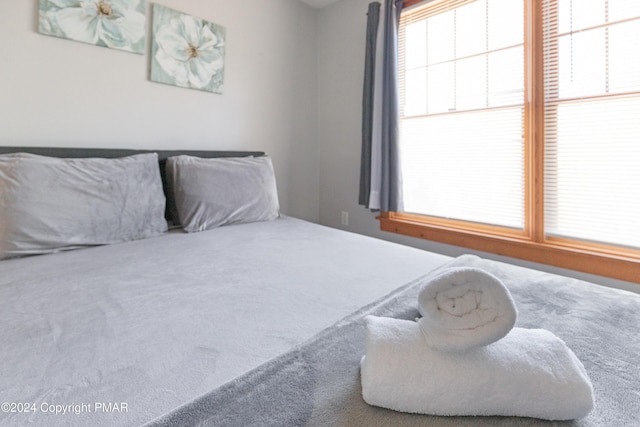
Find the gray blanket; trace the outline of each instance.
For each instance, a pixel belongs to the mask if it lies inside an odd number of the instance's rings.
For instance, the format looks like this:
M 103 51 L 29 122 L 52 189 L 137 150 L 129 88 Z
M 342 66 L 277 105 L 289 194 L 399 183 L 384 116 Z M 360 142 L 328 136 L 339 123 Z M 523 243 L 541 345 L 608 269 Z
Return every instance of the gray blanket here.
M 637 336 L 640 326 L 640 295 L 601 287 L 597 285 L 469 256 L 462 256 L 446 266 L 473 266 L 485 269 L 503 280 L 513 295 L 519 311 L 518 327 L 545 328 L 563 339 L 585 365 L 595 389 L 595 407 L 586 418 L 569 422 L 550 422 L 527 418 L 503 417 L 440 417 L 400 413 L 366 405 L 361 396 L 359 365 L 363 352 L 363 317 L 368 314 L 413 320 L 418 315 L 417 302 L 418 281 L 412 282 L 380 300 L 359 310 L 291 351 L 154 421 L 150 425 L 261 426 L 473 426 L 484 425 L 527 426 L 550 425 L 585 426 L 640 426 L 640 341 Z
M 199 233 L 169 233 L 159 237 L 60 253 L 0 261 L 0 403 L 29 404 L 31 411 L 0 412 L 0 426 L 93 427 L 129 427 L 142 425 L 246 373 L 307 340 L 360 307 L 386 295 L 394 289 L 451 260 L 447 257 L 287 217 L 271 221 L 226 226 Z M 127 404 L 124 410 L 105 408 L 102 404 Z

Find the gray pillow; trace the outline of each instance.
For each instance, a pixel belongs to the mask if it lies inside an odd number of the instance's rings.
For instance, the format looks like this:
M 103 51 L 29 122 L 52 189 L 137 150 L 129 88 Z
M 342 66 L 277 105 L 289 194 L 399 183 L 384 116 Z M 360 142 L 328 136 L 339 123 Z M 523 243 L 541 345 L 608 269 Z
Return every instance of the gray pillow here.
M 115 159 L 86 158 L 82 159 L 62 159 L 22 153 L 0 155 L 0 259 L 14 256 L 46 253 L 92 245 L 108 244 L 150 237 L 164 233 L 168 228 L 164 217 L 165 201 L 156 152 Z
M 178 216 L 184 230 L 188 232 L 202 231 L 228 224 L 254 222 L 272 220 L 279 217 L 279 206 L 276 183 L 272 162 L 270 156 L 206 159 L 184 155 L 169 158 L 166 163 L 167 181 L 175 199 Z

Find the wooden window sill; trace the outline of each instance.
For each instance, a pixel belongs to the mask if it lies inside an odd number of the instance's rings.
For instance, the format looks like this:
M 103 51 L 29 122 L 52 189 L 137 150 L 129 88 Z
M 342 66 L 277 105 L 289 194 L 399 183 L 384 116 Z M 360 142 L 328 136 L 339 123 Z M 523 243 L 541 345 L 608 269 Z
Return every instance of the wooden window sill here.
M 379 217 L 381 230 L 471 249 L 588 273 L 640 284 L 640 251 L 633 250 L 617 249 L 602 245 L 591 245 L 563 239 L 547 239 L 543 241 L 534 241 L 524 233 L 489 227 L 474 229 L 464 226 L 454 227 L 445 221 L 441 224 L 427 224 L 416 216 L 390 213 L 382 213 Z

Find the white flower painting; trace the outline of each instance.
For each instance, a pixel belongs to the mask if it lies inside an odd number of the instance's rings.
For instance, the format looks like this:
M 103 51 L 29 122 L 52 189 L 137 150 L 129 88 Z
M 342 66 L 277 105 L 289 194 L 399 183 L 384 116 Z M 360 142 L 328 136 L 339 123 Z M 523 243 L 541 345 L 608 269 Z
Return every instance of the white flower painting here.
M 221 26 L 174 10 L 154 3 L 153 8 L 151 72 L 150 77 L 152 81 L 218 93 L 222 93 L 224 72 L 225 36 L 225 28 Z
M 106 47 L 142 54 L 144 50 L 146 17 L 145 10 L 145 0 L 39 0 L 39 33 L 55 36 Z

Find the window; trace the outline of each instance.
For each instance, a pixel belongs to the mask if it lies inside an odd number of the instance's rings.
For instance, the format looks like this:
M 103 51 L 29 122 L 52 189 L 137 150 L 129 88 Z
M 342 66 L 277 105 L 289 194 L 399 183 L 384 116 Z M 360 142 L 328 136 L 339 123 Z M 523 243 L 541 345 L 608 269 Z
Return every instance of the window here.
M 404 77 L 401 94 L 401 147 L 405 209 L 408 212 L 522 229 L 524 225 L 524 165 L 523 161 L 524 91 L 524 19 L 523 2 L 510 0 L 446 2 L 444 10 L 429 8 L 405 15 L 402 24 L 400 59 L 405 64 L 400 69 L 400 81 Z
M 636 0 L 444 0 L 421 3 L 405 10 L 401 18 L 399 39 L 400 135 L 405 213 L 385 213 L 381 218 L 382 229 L 632 281 L 640 281 L 640 55 L 640 3 Z
M 564 0 L 557 2 L 546 1 L 543 9 L 544 27 L 544 120 L 545 156 L 544 161 L 546 234 L 550 237 L 564 237 L 638 248 L 640 243 L 640 4 L 637 0 Z

